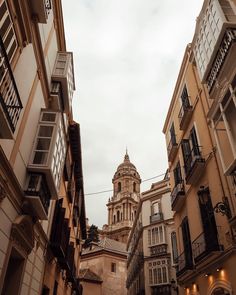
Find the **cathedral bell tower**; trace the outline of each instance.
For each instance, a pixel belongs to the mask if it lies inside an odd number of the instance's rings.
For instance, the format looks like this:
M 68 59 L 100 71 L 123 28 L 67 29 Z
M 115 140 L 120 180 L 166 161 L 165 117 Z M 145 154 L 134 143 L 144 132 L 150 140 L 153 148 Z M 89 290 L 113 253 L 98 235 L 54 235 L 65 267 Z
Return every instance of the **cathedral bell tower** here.
M 140 176 L 135 167 L 130 161 L 127 151 L 126 152 L 123 163 L 120 164 L 117 169 L 112 180 L 113 186 L 113 196 L 109 198 L 107 206 L 108 208 L 108 226 L 106 226 L 106 234 L 109 238 L 117 240 L 125 243 L 127 242 L 129 233 L 132 227 L 136 212 L 138 203 L 140 199 L 140 185 L 141 181 Z

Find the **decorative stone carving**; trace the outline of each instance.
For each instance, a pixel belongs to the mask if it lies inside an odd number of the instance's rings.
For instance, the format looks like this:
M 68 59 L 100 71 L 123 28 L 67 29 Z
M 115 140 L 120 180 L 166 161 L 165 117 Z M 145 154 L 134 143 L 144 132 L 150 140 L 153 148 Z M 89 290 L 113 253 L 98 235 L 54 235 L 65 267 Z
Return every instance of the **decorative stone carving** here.
M 12 241 L 24 252 L 28 255 L 29 255 L 32 250 L 34 246 L 34 234 L 33 223 L 31 217 L 27 215 L 21 215 L 16 218 L 12 226 L 11 237 Z

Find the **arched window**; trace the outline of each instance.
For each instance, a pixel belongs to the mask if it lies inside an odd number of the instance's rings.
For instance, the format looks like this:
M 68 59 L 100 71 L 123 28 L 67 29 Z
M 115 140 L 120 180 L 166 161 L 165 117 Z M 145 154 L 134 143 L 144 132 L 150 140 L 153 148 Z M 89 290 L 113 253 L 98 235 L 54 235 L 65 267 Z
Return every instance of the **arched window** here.
M 123 220 L 123 216 L 122 212 L 121 212 L 120 216 L 122 217 L 120 217 L 121 221 Z
M 131 219 L 133 222 L 133 211 L 131 215 Z
M 116 221 L 116 216 L 114 214 L 113 219 L 113 223 L 117 222 Z
M 136 184 L 137 183 L 133 182 L 133 192 L 136 192 Z
M 136 209 L 134 212 L 134 216 L 136 216 Z
M 120 220 L 120 211 L 118 209 L 117 214 L 117 222 L 121 221 Z
M 118 192 L 122 191 L 121 190 L 121 182 L 118 182 Z

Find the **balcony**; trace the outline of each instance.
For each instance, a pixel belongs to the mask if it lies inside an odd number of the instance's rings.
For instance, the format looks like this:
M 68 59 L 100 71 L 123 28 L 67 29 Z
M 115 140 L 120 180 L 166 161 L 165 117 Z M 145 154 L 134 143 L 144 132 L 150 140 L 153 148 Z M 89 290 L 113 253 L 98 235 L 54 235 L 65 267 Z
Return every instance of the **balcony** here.
M 192 243 L 193 257 L 196 265 L 201 263 L 208 264 L 209 262 L 214 260 L 217 256 L 221 255 L 222 252 L 224 248 L 223 245 L 220 245 L 218 240 L 218 236 L 213 233 L 213 231 L 212 230 L 211 234 L 205 234 L 203 231 Z
M 42 220 L 47 220 L 48 210 L 50 202 L 51 197 L 50 192 L 48 188 L 46 180 L 44 175 L 31 173 L 29 176 L 28 181 L 27 188 L 25 192 L 25 199 L 29 201 L 30 204 L 33 211 L 28 213 Z
M 39 0 L 35 1 L 32 1 L 32 11 L 35 16 L 36 14 L 39 23 L 47 23 L 48 16 L 51 10 L 51 0 Z
M 194 185 L 198 180 L 205 168 L 205 159 L 202 158 L 200 151 L 198 146 L 194 146 L 190 152 L 190 153 L 185 159 L 185 172 L 186 176 L 185 181 L 186 179 L 186 184 L 189 184 Z
M 69 112 L 71 112 L 72 105 L 73 91 L 75 90 L 74 75 L 73 60 L 73 56 L 71 52 L 58 52 L 57 55 L 52 75 L 52 80 L 55 84 L 55 82 L 59 82 L 61 86 L 61 92 L 58 92 L 58 95 L 61 95 L 62 105 L 64 111 L 68 113 Z
M 178 145 L 176 142 L 176 140 L 175 136 L 173 136 L 170 141 L 167 148 L 168 158 L 169 161 L 172 162 L 176 154 L 177 153 Z
M 209 73 L 206 79 L 206 82 L 208 87 L 209 93 L 211 93 L 215 84 L 216 81 L 221 72 L 222 67 L 225 66 L 226 62 L 226 57 L 228 60 L 228 63 L 227 68 L 232 66 L 232 62 L 234 62 L 235 55 L 236 49 L 235 45 L 236 37 L 236 29 L 233 29 L 229 28 L 231 29 L 226 29 L 225 33 L 219 46 L 214 60 Z M 222 77 L 222 79 L 226 76 Z M 224 73 L 226 72 L 225 70 Z M 214 96 L 209 96 L 212 97 Z
M 167 244 L 162 244 L 160 245 L 151 246 L 150 249 L 150 255 L 152 256 L 156 256 L 154 257 L 159 256 L 166 255 L 167 253 Z
M 182 106 L 178 115 L 179 121 L 179 126 L 180 130 L 185 130 L 187 127 L 192 116 L 193 111 L 193 107 L 189 105 L 182 105 Z
M 18 91 L 12 71 L 3 42 L 0 36 L 0 127 L 1 125 L 0 132 L 0 138 L 7 139 L 13 139 L 13 134 L 16 128 L 20 115 L 22 108 L 23 108 Z
M 186 259 L 186 255 L 185 252 L 182 252 L 178 257 L 177 259 L 178 263 L 177 270 L 177 274 L 176 272 L 178 279 L 180 276 L 184 276 L 187 275 L 192 272 L 193 266 L 192 258 L 190 256 L 192 255 L 189 255 L 188 259 Z
M 150 216 L 150 223 L 159 222 L 157 221 L 162 221 L 163 219 L 163 213 L 161 212 L 157 213 L 156 213 Z
M 179 211 L 184 203 L 186 198 L 185 193 L 183 181 L 179 182 L 181 183 L 176 184 L 176 185 L 172 191 L 171 194 L 171 202 L 172 210 L 175 211 Z

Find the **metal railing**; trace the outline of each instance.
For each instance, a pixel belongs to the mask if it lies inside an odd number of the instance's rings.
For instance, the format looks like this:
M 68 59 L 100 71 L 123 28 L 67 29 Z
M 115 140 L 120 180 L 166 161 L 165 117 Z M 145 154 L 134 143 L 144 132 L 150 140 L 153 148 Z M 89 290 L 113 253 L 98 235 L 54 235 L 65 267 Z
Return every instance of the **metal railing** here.
M 26 195 L 35 196 L 39 197 L 42 204 L 44 208 L 46 213 L 48 213 L 48 209 L 50 204 L 51 195 L 49 189 L 44 175 L 35 173 L 31 173 L 33 174 L 30 174 L 28 186 L 26 191 L 25 192 Z
M 0 37 L 0 104 L 1 104 L 12 132 L 14 133 L 17 123 L 19 119 L 22 108 L 23 108 L 15 81 L 7 55 L 2 38 Z
M 196 161 L 203 162 L 204 162 L 204 160 L 201 155 L 200 148 L 200 146 L 195 145 L 190 152 L 186 157 L 184 157 L 184 165 L 186 176 L 187 178 L 190 173 L 191 173 L 193 167 L 196 162 Z
M 180 125 L 181 124 L 183 119 L 185 118 L 186 114 L 190 112 L 191 110 L 192 112 L 192 107 L 189 103 L 188 105 L 182 105 L 179 112 L 178 116 L 179 120 Z
M 210 234 L 205 234 L 203 231 L 192 243 L 193 257 L 195 261 L 201 260 L 203 258 L 207 255 L 212 252 L 223 250 L 223 245 L 221 245 L 219 244 L 218 233 L 218 229 L 217 227 L 215 234 L 213 229 Z
M 173 204 L 176 200 L 176 199 L 179 194 L 184 195 L 185 193 L 184 189 L 183 180 L 182 180 L 178 183 L 177 183 L 171 193 L 171 202 L 172 206 Z
M 173 150 L 173 148 L 178 146 L 177 142 L 176 141 L 176 136 L 174 136 L 176 135 L 172 136 L 169 143 L 167 148 L 168 156 L 169 158 Z

